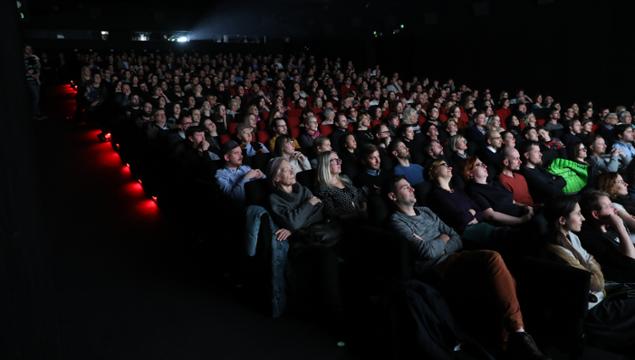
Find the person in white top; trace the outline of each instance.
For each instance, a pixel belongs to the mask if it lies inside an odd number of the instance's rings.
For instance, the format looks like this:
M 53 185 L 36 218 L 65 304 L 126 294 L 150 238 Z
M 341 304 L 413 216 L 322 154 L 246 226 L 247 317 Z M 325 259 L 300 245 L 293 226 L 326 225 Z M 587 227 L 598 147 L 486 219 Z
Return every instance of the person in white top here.
M 631 284 L 606 283 L 600 266 L 591 254 L 584 249 L 576 233 L 580 232 L 585 219 L 578 203 L 574 197 L 563 197 L 553 201 L 545 209 L 545 216 L 553 231 L 547 250 L 568 265 L 591 273 L 588 312 L 584 320 L 584 324 L 588 343 L 624 354 L 631 355 L 635 353 L 635 296 L 631 296 L 635 289 Z

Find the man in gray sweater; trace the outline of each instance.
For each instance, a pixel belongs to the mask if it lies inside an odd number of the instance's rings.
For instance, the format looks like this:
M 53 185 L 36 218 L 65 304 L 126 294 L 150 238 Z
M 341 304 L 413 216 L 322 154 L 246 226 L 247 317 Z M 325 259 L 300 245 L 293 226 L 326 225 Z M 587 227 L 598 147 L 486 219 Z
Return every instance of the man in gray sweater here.
M 460 252 L 462 245 L 459 235 L 441 220 L 427 207 L 415 207 L 416 199 L 413 188 L 404 177 L 395 177 L 390 183 L 388 197 L 394 204 L 397 210 L 391 217 L 391 225 L 412 247 L 416 253 L 418 265 L 416 270 L 433 270 L 439 273 L 443 280 L 443 284 L 448 296 L 462 307 L 478 313 L 479 308 L 474 305 L 487 299 L 494 299 L 497 310 L 496 317 L 504 320 L 500 335 L 501 345 L 505 348 L 512 359 L 544 359 L 548 358 L 539 350 L 532 337 L 524 331 L 523 319 L 516 294 L 514 281 L 502 258 L 497 252 L 485 250 Z

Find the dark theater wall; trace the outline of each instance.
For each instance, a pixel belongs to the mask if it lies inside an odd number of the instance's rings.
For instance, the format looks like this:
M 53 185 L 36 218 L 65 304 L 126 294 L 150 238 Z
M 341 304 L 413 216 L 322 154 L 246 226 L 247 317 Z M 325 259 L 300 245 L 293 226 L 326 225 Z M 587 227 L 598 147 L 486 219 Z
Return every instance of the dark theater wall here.
M 22 37 L 18 28 L 15 1 L 0 1 L 0 20 L 3 38 L 0 44 L 0 68 L 2 83 L 0 99 L 1 124 L 0 139 L 0 222 L 0 320 L 0 359 L 58 359 L 59 339 L 57 328 L 55 301 L 46 264 L 48 255 L 47 237 L 44 230 L 35 184 L 37 174 L 34 165 L 31 122 L 26 110 L 27 106 L 22 49 Z

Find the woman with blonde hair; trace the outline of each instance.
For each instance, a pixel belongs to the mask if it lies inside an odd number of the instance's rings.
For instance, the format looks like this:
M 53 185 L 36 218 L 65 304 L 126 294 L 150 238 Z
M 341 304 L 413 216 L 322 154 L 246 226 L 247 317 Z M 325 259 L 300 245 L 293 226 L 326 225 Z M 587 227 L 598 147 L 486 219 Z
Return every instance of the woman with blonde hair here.
M 347 176 L 342 174 L 342 161 L 334 151 L 327 151 L 318 155 L 318 167 L 317 171 L 318 181 L 318 190 L 317 195 L 324 202 L 325 210 L 325 215 L 330 218 L 337 218 L 341 219 L 354 218 L 365 216 L 366 210 L 366 203 L 362 192 L 353 185 L 351 181 Z

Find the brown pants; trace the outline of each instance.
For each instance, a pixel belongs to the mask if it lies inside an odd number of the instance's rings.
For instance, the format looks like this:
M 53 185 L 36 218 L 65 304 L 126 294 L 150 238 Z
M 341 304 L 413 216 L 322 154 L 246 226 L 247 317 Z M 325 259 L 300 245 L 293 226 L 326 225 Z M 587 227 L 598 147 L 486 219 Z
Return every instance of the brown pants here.
M 459 305 L 466 314 L 479 315 L 483 309 L 478 304 L 485 304 L 493 307 L 497 319 L 503 322 L 499 327 L 501 335 L 500 341 L 506 342 L 508 332 L 513 332 L 523 327 L 523 321 L 519 303 L 516 294 L 515 282 L 500 254 L 494 251 L 486 250 L 478 250 L 476 251 L 465 251 L 453 254 L 439 264 L 437 268 L 444 280 L 444 285 L 451 297 L 450 302 Z M 495 322 L 487 321 L 491 324 Z

